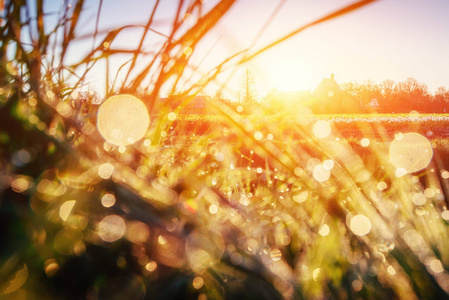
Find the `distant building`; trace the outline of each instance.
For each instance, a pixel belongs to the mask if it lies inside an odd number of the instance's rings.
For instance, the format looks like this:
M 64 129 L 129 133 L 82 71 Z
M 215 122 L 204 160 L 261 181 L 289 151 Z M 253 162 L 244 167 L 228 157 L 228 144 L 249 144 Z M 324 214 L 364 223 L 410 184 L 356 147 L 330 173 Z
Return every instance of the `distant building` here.
M 372 98 L 368 104 L 369 105 L 367 105 L 369 109 L 374 110 L 380 109 L 379 108 L 379 104 L 377 98 Z
M 334 74 L 332 73 L 330 78 L 324 78 L 313 92 L 314 101 L 312 105 L 312 110 L 317 113 L 334 113 L 342 111 L 342 91 L 339 85 L 335 80 Z
M 335 80 L 334 74 L 332 73 L 330 78 L 323 78 L 322 80 L 317 87 L 313 92 L 313 96 L 317 99 L 322 99 L 331 100 L 333 97 L 341 94 L 341 89 L 339 85 Z

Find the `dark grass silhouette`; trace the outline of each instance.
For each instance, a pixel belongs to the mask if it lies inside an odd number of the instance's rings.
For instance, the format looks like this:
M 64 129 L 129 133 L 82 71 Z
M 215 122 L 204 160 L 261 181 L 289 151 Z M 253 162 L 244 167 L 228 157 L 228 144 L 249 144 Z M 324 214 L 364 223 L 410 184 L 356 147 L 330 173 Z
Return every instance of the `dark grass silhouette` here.
M 222 103 L 210 102 L 227 125 L 199 134 L 188 133 L 168 115 L 169 107 L 154 109 L 162 86 L 171 79 L 175 82 L 173 90 L 183 90 L 187 101 L 225 70 L 241 65 L 267 50 L 310 27 L 353 11 L 373 1 L 359 1 L 302 27 L 259 49 L 246 49 L 227 59 L 207 74 L 201 85 L 181 86 L 186 68 L 191 68 L 189 51 L 195 51 L 198 43 L 230 9 L 235 1 L 221 0 L 209 11 L 204 11 L 202 1 L 178 1 L 170 33 L 161 47 L 149 53 L 143 50 L 143 41 L 149 32 L 161 34 L 151 27 L 157 16 L 157 0 L 146 24 L 138 25 L 144 32 L 133 51 L 113 48 L 113 40 L 132 25 L 101 31 L 98 26 L 104 2 L 100 0 L 96 27 L 90 35 L 77 36 L 77 26 L 86 4 L 84 0 L 62 5 L 56 27 L 49 29 L 42 0 L 33 6 L 26 2 L 6 1 L 3 13 L 5 24 L 1 27 L 0 110 L 0 241 L 0 291 L 5 299 L 186 299 L 374 298 L 448 298 L 448 253 L 445 174 L 435 159 L 426 169 L 399 177 L 389 159 L 387 147 L 353 149 L 351 142 L 336 139 L 337 131 L 326 134 L 301 118 L 280 118 L 274 125 L 255 109 L 253 118 L 244 118 Z M 86 82 L 87 75 L 97 62 L 123 54 L 132 54 L 131 60 L 116 71 L 126 70 L 125 80 L 106 78 L 108 95 L 146 93 L 146 105 L 152 116 L 150 127 L 142 140 L 123 148 L 106 143 L 96 129 L 96 107 L 77 103 L 74 95 Z M 77 39 L 93 39 L 95 48 L 77 63 L 67 66 L 64 59 Z M 186 28 L 182 18 L 188 12 L 196 17 L 196 23 Z M 153 59 L 137 72 L 139 57 L 150 54 Z M 382 129 L 362 128 L 367 135 Z M 69 83 L 68 73 L 79 79 Z M 30 42 L 23 37 L 33 31 Z

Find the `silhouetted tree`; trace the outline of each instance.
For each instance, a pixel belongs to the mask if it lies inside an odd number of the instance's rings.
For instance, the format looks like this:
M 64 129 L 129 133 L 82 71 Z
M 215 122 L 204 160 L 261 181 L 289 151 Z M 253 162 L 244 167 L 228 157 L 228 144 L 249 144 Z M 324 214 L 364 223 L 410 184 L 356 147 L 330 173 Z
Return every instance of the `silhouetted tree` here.
M 436 91 L 433 98 L 434 98 L 434 111 L 437 112 L 448 112 L 449 110 L 448 108 L 449 104 L 449 91 L 446 90 L 446 88 L 441 86 Z
M 258 101 L 257 96 L 258 98 L 257 91 L 255 84 L 255 80 L 253 75 L 247 68 L 241 80 L 240 101 L 248 104 L 250 103 L 254 103 Z
M 346 106 L 352 110 L 349 112 L 370 112 L 373 108 L 372 104 L 382 102 L 383 97 L 381 91 L 380 86 L 376 84 L 371 81 L 367 81 L 362 83 L 352 82 L 346 83 L 341 85 L 345 101 L 344 102 Z
M 353 82 L 345 83 L 341 85 L 344 100 L 342 105 L 346 105 L 345 112 L 350 113 L 359 112 L 369 112 L 373 105 L 369 105 L 378 102 L 377 112 L 382 113 L 407 113 L 414 110 L 425 113 L 440 113 L 449 111 L 449 92 L 443 87 L 438 88 L 434 95 L 429 94 L 427 85 L 418 81 L 411 77 L 404 81 L 396 83 L 392 80 L 386 80 L 378 84 L 368 81 L 361 83 Z
M 225 100 L 225 98 L 224 93 L 222 89 L 218 89 L 220 90 L 217 90 L 214 96 L 214 99 L 217 100 L 221 101 Z
M 429 108 L 431 108 L 431 98 L 428 92 L 428 89 L 426 84 L 418 82 L 415 78 L 409 77 L 405 81 L 397 83 L 397 94 L 398 98 L 396 101 L 398 107 L 402 108 L 400 112 L 409 112 L 415 110 L 421 112 L 428 112 Z

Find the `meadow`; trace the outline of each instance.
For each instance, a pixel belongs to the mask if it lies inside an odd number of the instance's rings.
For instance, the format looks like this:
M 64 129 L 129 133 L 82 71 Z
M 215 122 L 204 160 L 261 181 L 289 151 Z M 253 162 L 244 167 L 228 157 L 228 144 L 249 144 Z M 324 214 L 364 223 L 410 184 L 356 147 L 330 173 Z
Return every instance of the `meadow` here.
M 100 299 L 112 297 L 148 299 L 205 298 L 362 298 L 447 297 L 449 282 L 446 272 L 448 215 L 446 208 L 448 189 L 446 116 L 410 114 L 398 115 L 269 115 L 265 114 L 239 115 L 222 104 L 219 115 L 186 115 L 168 112 L 152 116 L 149 129 L 140 140 L 129 147 L 101 140 L 108 136 L 100 127 L 100 121 L 89 113 L 50 98 L 45 101 L 58 112 L 48 126 L 38 118 L 33 94 L 24 99 L 16 101 L 6 98 L 2 103 L 3 124 L 1 134 L 4 163 L 2 207 L 5 224 L 2 238 L 10 245 L 4 252 L 4 274 L 10 273 L 3 291 L 5 297 L 82 297 L 86 293 Z M 62 125 L 67 116 L 78 121 Z
M 304 123 L 313 123 L 319 120 L 323 120 L 332 124 L 338 131 L 343 136 L 359 135 L 360 136 L 368 134 L 371 126 L 371 131 L 384 131 L 390 136 L 395 133 L 410 131 L 418 131 L 431 139 L 446 137 L 449 133 L 448 127 L 449 123 L 449 115 L 445 114 L 420 114 L 416 112 L 406 114 L 342 114 L 297 114 L 295 117 L 290 114 L 254 115 L 241 115 L 242 120 L 249 120 L 270 123 L 276 123 L 281 119 L 288 118 L 291 122 L 298 118 Z M 178 122 L 189 128 L 195 128 L 195 126 L 200 126 L 209 127 L 218 124 L 222 126 L 226 124 L 226 118 L 221 115 L 211 114 L 207 115 L 195 114 L 181 114 L 177 118 Z M 199 133 L 205 132 L 204 128 Z
M 133 50 L 112 47 L 117 37 L 130 26 L 99 31 L 101 0 L 92 32 L 83 37 L 77 30 L 86 8 L 84 1 L 61 4 L 58 20 L 47 23 L 43 0 L 31 5 L 27 2 L 6 1 L 0 47 L 5 67 L 0 68 L 0 299 L 370 299 L 449 299 L 449 241 L 447 116 L 418 113 L 386 115 L 321 115 L 262 112 L 254 103 L 251 115 L 240 115 L 223 103 L 210 103 L 216 111 L 215 115 L 184 115 L 163 106 L 154 109 L 163 85 L 181 89 L 190 97 L 215 80 L 218 73 L 230 65 L 239 66 L 305 29 L 352 12 L 373 1 L 358 1 L 312 22 L 258 50 L 244 51 L 229 58 L 196 83 L 181 83 L 196 46 L 236 1 L 222 0 L 206 10 L 202 1 L 179 1 L 170 32 L 153 54 L 145 52 L 142 47 L 147 32 L 160 36 L 152 28 L 158 0 Z M 108 69 L 112 55 L 130 55 L 131 59 L 119 67 L 117 74 L 127 66 L 129 70 L 125 78 L 106 79 L 106 93 L 98 107 L 91 102 L 76 102 L 95 62 L 104 61 Z M 94 47 L 75 64 L 65 59 L 74 43 L 83 38 L 91 40 Z M 150 95 L 143 101 L 137 97 L 143 89 Z

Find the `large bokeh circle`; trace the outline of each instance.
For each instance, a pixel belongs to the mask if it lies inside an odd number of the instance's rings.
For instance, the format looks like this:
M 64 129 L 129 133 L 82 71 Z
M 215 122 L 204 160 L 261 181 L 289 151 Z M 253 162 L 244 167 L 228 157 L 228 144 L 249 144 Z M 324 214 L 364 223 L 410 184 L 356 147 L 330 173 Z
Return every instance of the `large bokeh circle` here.
M 98 111 L 97 126 L 100 133 L 109 143 L 120 146 L 131 144 L 141 139 L 146 132 L 149 125 L 150 120 L 148 112 L 144 103 L 134 96 L 125 94 L 123 95 L 116 95 L 109 98 L 102 104 Z

